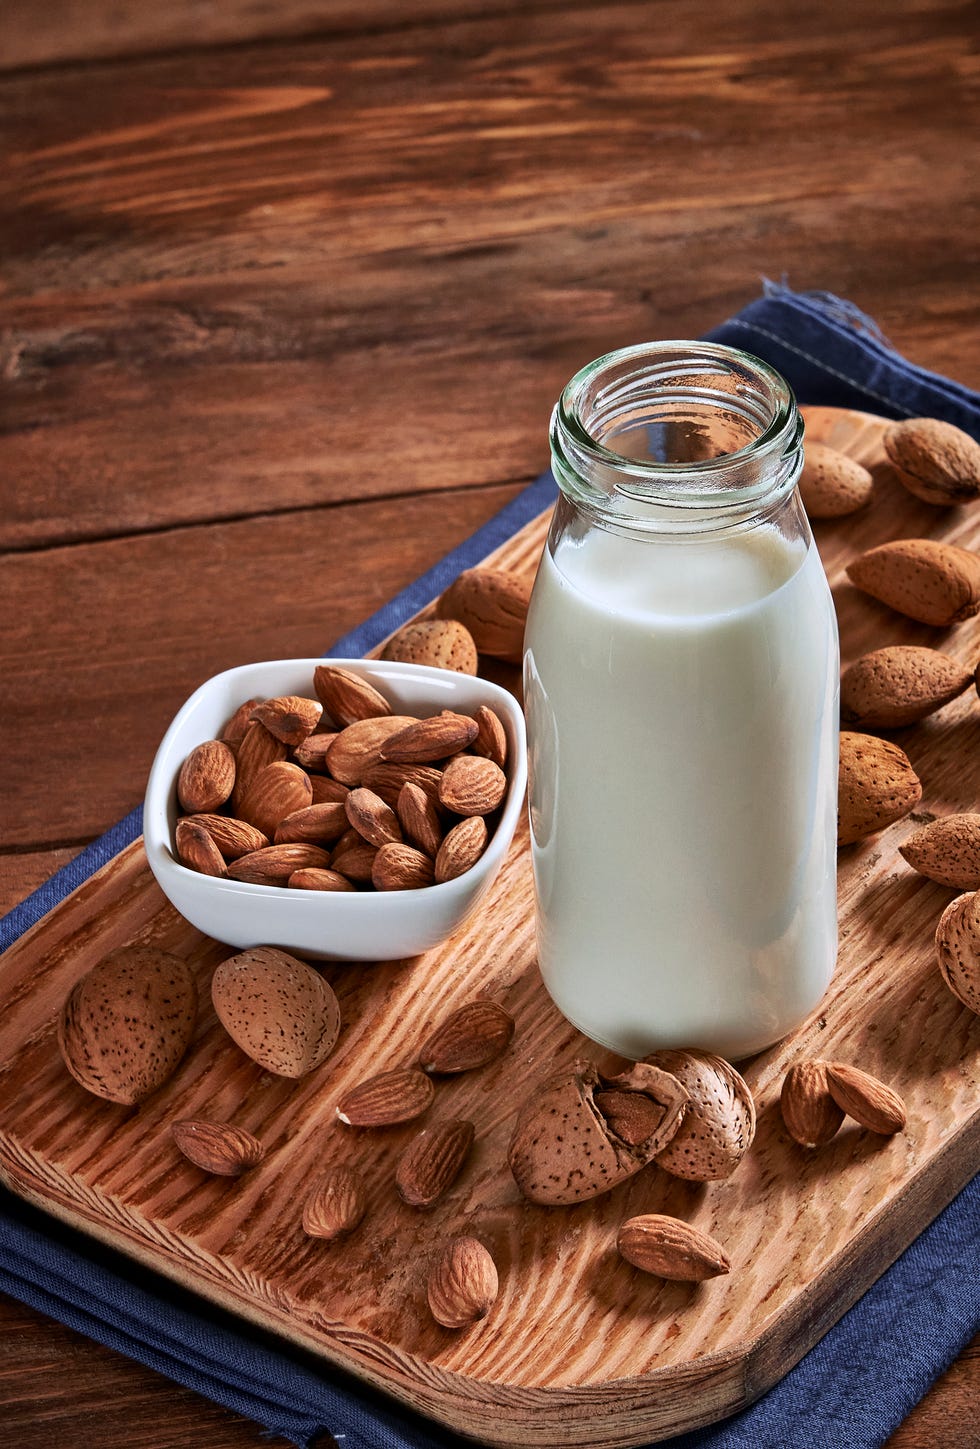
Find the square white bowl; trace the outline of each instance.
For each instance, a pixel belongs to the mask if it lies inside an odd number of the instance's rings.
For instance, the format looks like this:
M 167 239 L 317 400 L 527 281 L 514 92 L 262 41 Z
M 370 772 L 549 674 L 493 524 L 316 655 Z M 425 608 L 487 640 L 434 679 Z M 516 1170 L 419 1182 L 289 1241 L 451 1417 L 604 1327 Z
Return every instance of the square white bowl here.
M 494 881 L 511 843 L 523 806 L 527 777 L 527 754 L 524 715 L 514 695 L 487 680 L 457 672 L 409 664 L 355 659 L 312 658 L 261 662 L 234 668 L 215 676 L 199 687 L 178 712 L 160 744 L 149 774 L 143 813 L 144 844 L 149 865 L 163 892 L 181 915 L 205 935 L 238 949 L 261 945 L 275 946 L 307 959 L 390 960 L 416 955 L 445 939 L 469 916 Z M 181 763 L 197 744 L 217 736 L 244 700 L 294 694 L 314 698 L 313 673 L 318 665 L 337 665 L 369 679 L 389 700 L 396 713 L 425 717 L 447 710 L 471 714 L 482 704 L 496 711 L 508 738 L 507 789 L 494 831 L 480 860 L 466 873 L 450 881 L 415 890 L 326 892 L 257 885 L 201 874 L 182 865 L 174 854 L 174 833 L 179 813 L 175 784 Z

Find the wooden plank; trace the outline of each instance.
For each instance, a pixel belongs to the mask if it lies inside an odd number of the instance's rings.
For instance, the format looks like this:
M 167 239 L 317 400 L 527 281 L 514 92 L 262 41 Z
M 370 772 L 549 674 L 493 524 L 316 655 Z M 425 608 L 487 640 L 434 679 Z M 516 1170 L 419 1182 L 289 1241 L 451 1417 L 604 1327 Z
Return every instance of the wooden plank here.
M 0 795 L 5 803 L 0 835 L 3 848 L 60 846 L 94 837 L 141 802 L 150 762 L 168 721 L 197 684 L 222 669 L 255 660 L 319 655 L 470 534 L 516 494 L 515 487 L 448 494 L 435 515 L 426 500 L 413 498 L 256 517 L 229 524 L 9 556 L 0 575 L 0 611 L 6 622 L 3 645 L 4 704 L 0 720 Z M 85 623 L 85 648 L 79 648 L 79 620 Z M 42 737 L 58 743 L 38 754 Z
M 379 56 L 376 36 L 176 57 L 0 81 L 0 119 L 8 158 L 0 177 L 5 317 L 0 359 L 6 382 L 0 449 L 0 547 L 24 548 L 267 511 L 528 478 L 541 468 L 549 409 L 568 375 L 593 355 L 642 337 L 697 334 L 745 303 L 765 273 L 838 289 L 879 315 L 895 342 L 923 363 L 948 372 L 950 335 L 961 380 L 980 383 L 978 299 L 958 260 L 972 244 L 967 199 L 976 189 L 960 127 L 971 98 L 962 65 L 963 20 L 944 8 L 892 13 L 858 0 L 832 44 L 812 17 L 778 33 L 738 6 L 720 11 L 708 47 L 683 5 L 668 0 L 657 27 L 636 25 L 637 6 L 540 10 L 519 27 L 505 16 L 393 31 Z M 914 155 L 893 142 L 917 86 L 932 96 L 918 119 Z M 871 14 L 879 41 L 872 59 L 862 42 Z M 874 244 L 900 230 L 901 248 Z M 801 109 L 826 123 L 799 127 Z
M 595 1202 L 566 1210 L 536 1209 L 521 1199 L 504 1165 L 513 1112 L 547 1072 L 583 1053 L 598 1055 L 560 1018 L 544 994 L 534 957 L 526 825 L 489 900 L 454 940 L 414 961 L 323 968 L 340 996 L 345 1029 L 335 1056 L 299 1084 L 271 1078 L 240 1055 L 205 1008 L 191 1053 L 169 1085 L 136 1110 L 114 1108 L 81 1092 L 63 1070 L 53 1046 L 54 1017 L 69 985 L 109 946 L 138 936 L 188 956 L 204 987 L 223 949 L 199 936 L 161 900 L 136 843 L 5 955 L 0 1033 L 0 1144 L 4 1176 L 14 1188 L 117 1246 L 441 1420 L 492 1444 L 632 1446 L 713 1420 L 750 1401 L 780 1377 L 881 1272 L 975 1170 L 980 1138 L 980 1020 L 952 998 L 936 970 L 931 930 L 951 894 L 909 871 L 897 853 L 907 821 L 839 854 L 841 950 L 837 975 L 819 1008 L 794 1036 L 743 1065 L 760 1113 L 754 1148 L 730 1180 L 701 1187 L 649 1171 Z M 435 1020 L 478 992 L 503 1001 L 519 1022 L 514 1048 L 491 1068 L 438 1086 L 438 1114 L 468 1116 L 479 1125 L 475 1156 L 455 1190 L 426 1216 L 399 1204 L 390 1180 L 396 1152 L 416 1129 L 351 1133 L 333 1118 L 332 1106 L 346 1087 L 383 1067 L 408 1063 Z M 879 429 L 851 415 L 855 454 L 876 465 L 876 499 L 864 514 L 819 529 L 849 659 L 874 642 L 919 641 L 921 634 L 842 583 L 842 563 L 877 534 L 917 531 L 976 543 L 976 514 L 924 512 L 880 466 Z M 807 1053 L 854 1061 L 897 1086 L 910 1110 L 906 1133 L 882 1140 L 849 1126 L 817 1153 L 798 1148 L 781 1127 L 777 1094 L 788 1063 Z M 696 1288 L 636 1275 L 611 1251 L 617 1223 L 640 1210 L 675 1212 L 721 1239 L 733 1258 L 733 1274 Z M 484 1323 L 463 1336 L 436 1329 L 423 1306 L 423 1267 L 446 1235 L 466 1230 L 488 1240 L 501 1267 L 502 1295 Z M 924 782 L 923 812 L 943 813 L 977 797 L 980 762 L 961 744 L 976 703 L 964 698 L 901 737 Z M 170 1119 L 198 1113 L 231 1118 L 266 1141 L 267 1161 L 238 1184 L 204 1178 L 179 1159 L 166 1132 Z M 302 1237 L 297 1208 L 315 1165 L 330 1157 L 354 1162 L 367 1178 L 371 1208 L 363 1228 L 338 1250 Z M 530 568 L 544 536 L 541 521 L 497 553 L 499 561 Z M 943 647 L 959 655 L 977 651 L 980 620 L 942 634 Z M 836 415 L 811 413 L 812 436 L 836 425 Z

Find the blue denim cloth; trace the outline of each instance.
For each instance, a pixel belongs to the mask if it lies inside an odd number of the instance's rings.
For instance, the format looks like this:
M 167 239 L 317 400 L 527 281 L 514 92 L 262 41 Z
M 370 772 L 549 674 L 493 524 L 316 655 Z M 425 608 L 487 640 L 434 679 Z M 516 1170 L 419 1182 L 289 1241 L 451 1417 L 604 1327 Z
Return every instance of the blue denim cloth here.
M 465 1442 L 242 1320 L 230 1316 L 3 1193 L 0 1197 L 0 1288 L 51 1317 L 199 1392 L 301 1446 L 321 1431 L 330 1431 L 344 1449 L 450 1449 Z M 670 1449 L 878 1449 L 980 1327 L 980 1182 L 977 1177 L 779 1384 L 753 1406 L 716 1426 L 664 1442 Z M 963 387 L 912 366 L 890 349 L 874 324 L 849 303 L 825 294 L 798 294 L 768 283 L 763 296 L 707 335 L 765 358 L 785 375 L 802 403 L 835 403 L 891 416 L 924 415 L 946 418 L 980 438 L 980 399 Z M 351 657 L 365 653 L 441 591 L 461 569 L 477 562 L 547 506 L 556 493 L 548 472 L 469 540 L 328 652 Z M 0 922 L 2 950 L 140 832 L 140 811 L 134 811 Z

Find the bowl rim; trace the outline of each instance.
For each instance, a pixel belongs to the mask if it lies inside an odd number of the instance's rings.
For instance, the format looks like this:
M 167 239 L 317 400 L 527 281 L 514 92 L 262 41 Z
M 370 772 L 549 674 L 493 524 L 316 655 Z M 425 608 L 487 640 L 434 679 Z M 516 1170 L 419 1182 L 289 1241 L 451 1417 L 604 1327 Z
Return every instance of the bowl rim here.
M 375 913 L 404 911 L 424 902 L 467 893 L 499 865 L 509 849 L 522 811 L 527 784 L 527 750 L 525 717 L 518 699 L 502 686 L 478 676 L 421 664 L 326 655 L 259 661 L 230 667 L 208 678 L 189 695 L 170 722 L 155 753 L 147 779 L 142 812 L 144 847 L 153 873 L 162 870 L 168 877 L 193 889 L 234 897 L 266 900 L 269 904 L 327 899 L 340 915 L 365 911 L 365 900 L 370 899 Z M 507 730 L 510 755 L 507 790 L 496 827 L 481 858 L 467 871 L 451 880 L 408 891 L 311 892 L 283 886 L 269 886 L 202 874 L 182 864 L 175 855 L 170 817 L 180 761 L 173 759 L 175 745 L 191 715 L 220 687 L 271 669 L 296 672 L 324 665 L 335 666 L 376 678 L 385 676 L 432 684 L 450 695 L 471 686 L 487 697 L 479 701 L 497 709 Z

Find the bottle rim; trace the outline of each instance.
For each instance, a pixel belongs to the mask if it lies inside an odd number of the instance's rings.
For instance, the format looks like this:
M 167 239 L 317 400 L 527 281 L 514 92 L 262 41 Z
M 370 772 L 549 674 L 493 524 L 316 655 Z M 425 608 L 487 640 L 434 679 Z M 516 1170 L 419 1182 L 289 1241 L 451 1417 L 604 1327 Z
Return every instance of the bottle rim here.
M 550 437 L 555 476 L 563 493 L 600 516 L 641 525 L 648 504 L 668 513 L 683 509 L 730 517 L 762 502 L 777 504 L 794 488 L 802 465 L 803 426 L 791 388 L 779 372 L 754 354 L 721 344 L 684 339 L 641 344 L 610 351 L 581 368 L 566 384 L 552 414 Z M 633 399 L 676 403 L 688 394 L 683 380 L 711 376 L 735 381 L 735 392 L 698 393 L 701 404 L 730 407 L 757 428 L 744 444 L 715 456 L 682 461 L 626 456 L 594 435 L 604 408 L 611 408 L 632 390 Z

